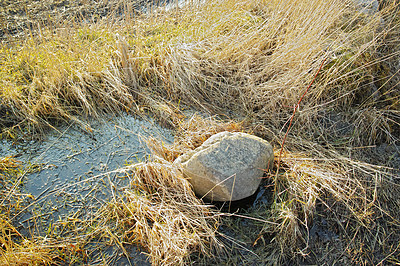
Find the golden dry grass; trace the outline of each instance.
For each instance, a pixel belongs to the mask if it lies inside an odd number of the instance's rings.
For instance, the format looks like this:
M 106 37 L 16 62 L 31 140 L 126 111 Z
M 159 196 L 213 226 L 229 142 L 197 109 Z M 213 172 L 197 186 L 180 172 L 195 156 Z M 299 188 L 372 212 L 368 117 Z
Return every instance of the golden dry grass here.
M 215 235 L 218 225 L 218 220 L 213 210 L 196 198 L 188 182 L 174 165 L 163 162 L 154 161 L 131 166 L 132 178 L 131 187 L 125 191 L 124 200 L 113 209 L 117 224 L 124 229 L 124 238 L 129 242 L 141 245 L 146 249 L 154 265 L 182 265 L 188 262 L 189 255 L 194 252 L 212 255 L 211 251 L 219 247 Z
M 125 231 L 125 238 L 146 248 L 154 264 L 186 264 L 192 251 L 209 254 L 218 242 L 215 238 L 217 220 L 215 212 L 195 198 L 187 182 L 171 162 L 180 154 L 201 145 L 211 134 L 226 130 L 235 131 L 246 130 L 268 139 L 279 149 L 295 105 L 315 75 L 322 61 L 327 60 L 307 94 L 294 118 L 279 164 L 279 172 L 267 174 L 276 188 L 272 209 L 264 211 L 266 224 L 258 236 L 272 239 L 263 250 L 272 254 L 268 262 L 280 263 L 297 262 L 318 250 L 312 246 L 309 231 L 316 217 L 323 216 L 337 227 L 344 248 L 338 248 L 336 256 L 344 256 L 354 263 L 398 263 L 399 247 L 396 241 L 400 235 L 398 215 L 400 208 L 396 200 L 400 194 L 397 172 L 389 167 L 365 163 L 355 156 L 351 148 L 361 148 L 383 143 L 394 144 L 398 141 L 400 101 L 399 49 L 400 15 L 395 0 L 373 16 L 368 16 L 356 10 L 352 2 L 335 0 L 255 1 L 212 0 L 206 2 L 192 1 L 182 8 L 167 12 L 157 9 L 152 14 L 126 18 L 111 24 L 105 21 L 87 25 L 78 24 L 56 30 L 43 28 L 40 33 L 34 32 L 24 40 L 14 40 L 12 44 L 2 46 L 0 51 L 1 121 L 5 136 L 15 137 L 15 128 L 30 133 L 42 130 L 44 126 L 71 119 L 85 126 L 84 117 L 98 117 L 104 112 L 149 113 L 178 130 L 176 141 L 170 148 L 153 140 L 148 143 L 159 158 L 132 167 L 128 173 L 132 178 L 132 186 L 126 190 L 124 199 L 114 204 L 106 216 L 115 220 Z M 192 117 L 185 124 L 182 109 L 187 107 L 239 120 L 244 123 L 223 123 Z
M 125 190 L 122 198 L 117 199 L 107 208 L 104 216 L 113 221 L 123 230 L 122 240 L 128 243 L 134 243 L 144 247 L 154 265 L 183 265 L 189 263 L 191 253 L 197 253 L 211 257 L 223 253 L 223 246 L 217 238 L 217 231 L 219 224 L 219 213 L 196 197 L 187 179 L 184 178 L 181 170 L 178 165 L 172 164 L 176 157 L 189 149 L 193 149 L 198 146 L 213 134 L 226 130 L 235 131 L 240 130 L 240 125 L 234 122 L 220 123 L 213 119 L 204 119 L 195 115 L 188 120 L 180 124 L 180 132 L 173 145 L 166 145 L 153 138 L 147 139 L 147 144 L 153 151 L 153 158 L 147 162 L 138 163 L 121 169 L 130 179 L 130 185 Z
M 41 242 L 28 239 L 22 236 L 16 228 L 12 224 L 10 220 L 11 213 L 13 208 L 18 208 L 18 206 L 21 202 L 17 198 L 15 203 L 16 204 L 9 204 L 15 200 L 4 201 L 5 195 L 9 190 L 10 186 L 16 181 L 11 179 L 18 175 L 18 170 L 21 166 L 22 163 L 11 157 L 0 158 L 0 186 L 1 190 L 0 197 L 1 204 L 0 213 L 0 265 L 48 265 L 53 261 L 53 257 L 51 254 L 51 247 Z M 18 195 L 14 195 L 16 199 Z
M 215 1 L 204 4 L 192 4 L 171 13 L 159 12 L 120 24 L 111 25 L 100 22 L 94 25 L 65 28 L 54 32 L 42 30 L 39 36 L 29 38 L 10 47 L 4 46 L 1 52 L 3 65 L 1 70 L 3 111 L 8 113 L 8 119 L 3 119 L 3 126 L 21 122 L 33 130 L 49 120 L 77 119 L 76 115 L 97 116 L 101 110 L 110 112 L 152 110 L 158 117 L 171 116 L 176 105 L 161 102 L 168 100 L 180 102 L 210 111 L 222 112 L 228 108 L 263 124 L 268 123 L 278 128 L 284 124 L 293 103 L 310 80 L 312 70 L 316 70 L 323 59 L 327 58 L 327 66 L 321 75 L 317 84 L 311 88 L 303 104 L 304 112 L 296 120 L 307 128 L 314 126 L 320 112 L 333 109 L 337 112 L 350 113 L 343 119 L 357 125 L 359 134 L 351 137 L 353 143 L 370 143 L 383 138 L 390 138 L 390 134 L 398 125 L 392 117 L 398 115 L 393 108 L 382 108 L 386 106 L 398 106 L 398 90 L 388 84 L 388 77 L 377 77 L 378 81 L 372 80 L 374 68 L 381 68 L 385 60 L 379 53 L 380 44 L 389 33 L 397 31 L 397 24 L 391 24 L 390 12 L 369 17 L 356 11 L 345 2 L 335 1 L 309 1 L 283 2 Z M 382 17 L 387 20 L 389 31 L 379 30 Z M 375 126 L 370 130 L 371 120 Z M 353 111 L 354 105 L 360 105 Z
M 52 248 L 50 246 L 46 246 L 40 243 L 36 243 L 22 237 L 18 231 L 3 217 L 0 217 L 0 243 L 1 247 L 0 252 L 0 265 L 49 265 L 53 260 L 51 253 Z M 16 239 L 19 239 L 21 243 L 17 244 Z

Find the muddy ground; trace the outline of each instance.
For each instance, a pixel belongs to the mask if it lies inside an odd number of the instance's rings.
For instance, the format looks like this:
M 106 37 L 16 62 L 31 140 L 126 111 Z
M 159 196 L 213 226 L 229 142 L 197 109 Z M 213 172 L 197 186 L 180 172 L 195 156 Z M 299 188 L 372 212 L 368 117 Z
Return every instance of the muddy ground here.
M 82 135 L 80 131 L 73 128 L 58 127 L 58 132 L 50 132 L 45 143 L 29 143 L 22 146 L 10 146 L 12 142 L 2 142 L 2 155 L 19 155 L 19 159 L 25 162 L 32 162 L 40 166 L 40 171 L 26 175 L 23 190 L 38 199 L 45 198 L 18 217 L 19 228 L 29 234 L 38 230 L 36 234 L 49 227 L 49 222 L 38 226 L 33 213 L 39 209 L 46 210 L 41 216 L 46 218 L 48 222 L 62 218 L 70 211 L 76 212 L 88 202 L 95 207 L 99 198 L 104 200 L 112 194 L 110 189 L 99 190 L 100 184 L 124 186 L 124 180 L 118 179 L 118 175 L 110 176 L 99 176 L 97 183 L 90 179 L 107 171 L 116 169 L 126 163 L 130 163 L 146 156 L 146 149 L 140 142 L 139 136 L 148 130 L 153 131 L 155 128 L 170 140 L 173 138 L 171 133 L 154 124 L 128 118 L 135 126 L 124 124 L 120 121 L 94 126 L 95 132 L 91 135 Z M 4 46 L 13 42 L 13 38 L 23 38 L 27 34 L 37 34 L 41 27 L 59 27 L 65 24 L 75 23 L 91 23 L 103 18 L 113 18 L 126 15 L 126 10 L 135 10 L 139 13 L 146 12 L 151 4 L 161 4 L 169 1 L 138 1 L 129 4 L 120 0 L 81 0 L 77 1 L 63 0 L 23 0 L 19 1 L 3 0 L 0 6 L 0 38 Z M 212 263 L 234 265 L 262 265 L 269 255 L 263 252 L 263 243 L 270 241 L 265 237 L 255 242 L 258 233 L 264 225 L 256 220 L 240 219 L 233 216 L 226 217 L 220 229 L 220 238 L 232 252 L 229 256 L 217 258 L 203 258 L 193 257 L 193 262 L 199 264 Z M 315 264 L 336 264 L 344 265 L 350 263 L 345 253 L 338 256 L 337 250 L 344 250 L 336 224 L 332 224 L 322 213 L 328 212 L 321 202 L 317 207 L 317 214 L 310 230 L 310 249 L 316 251 L 303 261 L 304 265 Z M 342 148 L 342 153 L 348 153 L 350 157 L 365 162 L 381 165 L 392 169 L 394 175 L 400 175 L 400 143 L 386 144 L 385 143 L 353 150 Z M 252 198 L 233 206 L 233 211 L 237 211 L 242 215 L 260 213 L 260 218 L 271 203 L 268 182 L 265 181 L 262 188 Z M 139 260 L 132 259 L 131 263 L 145 263 L 148 259 L 131 246 L 131 255 Z M 121 255 L 121 250 L 109 250 L 110 264 L 118 263 L 116 257 Z M 66 196 L 71 207 L 53 208 L 56 201 L 63 201 Z M 89 191 L 77 186 L 83 181 L 97 189 Z M 99 263 L 98 258 L 105 254 L 93 253 L 93 259 L 86 262 L 95 264 Z M 135 128 L 145 131 L 132 134 Z M 131 146 L 126 147 L 126 142 L 130 142 Z M 85 212 L 92 213 L 89 208 Z

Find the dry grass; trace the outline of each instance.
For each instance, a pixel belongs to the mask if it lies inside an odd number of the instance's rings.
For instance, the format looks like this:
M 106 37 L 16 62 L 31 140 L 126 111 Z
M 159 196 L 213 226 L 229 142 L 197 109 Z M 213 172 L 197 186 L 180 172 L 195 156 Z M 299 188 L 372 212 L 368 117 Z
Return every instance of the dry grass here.
M 131 166 L 128 175 L 132 177 L 131 187 L 125 190 L 124 197 L 111 211 L 118 226 L 124 230 L 123 239 L 128 242 L 138 244 L 144 247 L 148 253 L 154 265 L 182 265 L 188 262 L 189 255 L 194 252 L 211 255 L 214 249 L 219 248 L 215 233 L 218 227 L 218 221 L 213 210 L 196 198 L 188 181 L 184 179 L 178 168 L 170 163 L 153 161 Z
M 0 265 L 50 265 L 51 262 L 53 262 L 52 247 L 44 245 L 40 243 L 36 243 L 22 237 L 18 231 L 3 217 L 0 217 L 0 243 L 1 247 L 0 252 Z M 19 238 L 20 244 L 15 241 Z
M 125 111 L 141 112 L 148 109 L 171 124 L 176 124 L 177 103 L 182 102 L 211 112 L 224 112 L 228 109 L 249 117 L 258 123 L 267 124 L 280 129 L 285 123 L 294 101 L 298 97 L 323 59 L 327 57 L 327 64 L 316 85 L 312 87 L 303 103 L 304 112 L 297 118 L 297 131 L 302 133 L 304 128 L 313 128 L 325 113 L 343 113 L 345 121 L 360 128 L 359 135 L 349 136 L 351 144 L 364 144 L 390 138 L 391 134 L 398 126 L 395 117 L 399 99 L 397 87 L 393 83 L 399 78 L 390 71 L 386 58 L 398 55 L 380 53 L 380 49 L 387 44 L 381 41 L 390 34 L 390 45 L 395 46 L 393 32 L 397 32 L 398 23 L 393 18 L 393 12 L 385 12 L 369 17 L 352 9 L 348 3 L 340 1 L 308 1 L 284 2 L 214 1 L 203 4 L 193 3 L 179 10 L 170 13 L 156 12 L 151 16 L 138 17 L 135 21 L 129 20 L 122 24 L 109 25 L 103 21 L 93 25 L 69 27 L 54 32 L 43 29 L 39 36 L 30 38 L 11 47 L 5 46 L 1 52 L 2 102 L 2 113 L 8 113 L 8 117 L 2 121 L 3 126 L 15 125 L 19 121 L 33 131 L 50 120 L 77 119 L 77 115 L 96 116 L 102 111 L 112 112 Z M 384 77 L 376 76 L 382 67 L 388 67 Z M 387 31 L 381 31 L 380 21 L 383 17 Z M 370 121 L 374 121 L 374 130 L 369 130 Z M 338 136 L 338 132 L 332 130 L 331 135 Z M 358 119 L 363 116 L 370 119 Z
M 327 230 L 318 237 L 323 238 L 323 234 L 333 233 L 339 239 L 350 246 L 337 250 L 333 240 L 330 246 L 331 252 L 335 254 L 338 261 L 346 257 L 357 263 L 367 263 L 375 260 L 383 254 L 389 254 L 387 259 L 394 259 L 399 253 L 398 247 L 394 246 L 392 241 L 399 236 L 399 230 L 400 222 L 395 214 L 399 210 L 397 205 L 394 209 L 382 208 L 381 201 L 386 197 L 392 198 L 400 192 L 400 186 L 390 179 L 390 174 L 383 167 L 362 163 L 342 156 L 334 152 L 325 150 L 321 147 L 310 154 L 285 151 L 282 157 L 283 170 L 278 174 L 277 187 L 273 206 L 268 214 L 270 221 L 279 225 L 267 224 L 263 230 L 268 235 L 273 235 L 272 248 L 278 246 L 280 251 L 275 251 L 279 261 L 284 262 L 287 255 L 298 261 L 307 257 L 310 253 L 319 254 L 315 232 L 311 232 L 312 228 L 322 217 L 330 222 L 326 229 L 313 229 L 316 230 Z M 370 248 L 379 239 L 381 247 L 374 247 L 373 254 L 362 252 L 351 254 L 353 249 L 364 247 Z M 380 231 L 377 227 L 390 225 L 392 237 L 387 236 L 385 231 Z M 378 225 L 377 221 L 378 217 L 382 218 Z M 362 235 L 357 234 L 359 230 L 363 231 Z M 387 190 L 391 185 L 392 191 Z
M 105 215 L 108 219 L 113 220 L 123 231 L 122 239 L 128 243 L 135 243 L 141 245 L 148 253 L 154 265 L 183 265 L 189 262 L 192 252 L 211 257 L 222 252 L 223 248 L 216 235 L 219 224 L 219 213 L 204 203 L 196 197 L 188 181 L 184 178 L 180 168 L 172 162 L 181 154 L 189 149 L 193 149 L 198 146 L 213 134 L 226 130 L 235 131 L 240 129 L 240 125 L 234 122 L 220 123 L 213 119 L 203 119 L 196 115 L 180 124 L 180 132 L 173 145 L 166 145 L 152 138 L 147 140 L 149 147 L 153 150 L 154 158 L 149 161 L 128 166 L 124 171 L 131 178 L 131 184 L 124 192 L 123 197 L 113 202 Z
M 11 156 L 6 156 L 8 157 L 4 157 L 0 158 L 0 181 L 2 186 L 4 186 L 6 181 L 7 181 L 8 177 L 13 175 L 15 176 L 18 172 L 18 170 L 21 166 L 21 162 L 17 160 Z
M 292 151 L 285 149 L 280 158 L 281 164 L 279 173 L 267 172 L 267 184 L 277 184 L 272 205 L 260 210 L 249 211 L 246 216 L 255 218 L 261 227 L 253 227 L 259 230 L 246 235 L 250 250 L 257 245 L 255 262 L 263 258 L 262 262 L 282 264 L 289 262 L 301 263 L 305 261 L 317 263 L 344 263 L 367 264 L 373 262 L 377 263 L 382 261 L 395 262 L 400 252 L 396 239 L 400 236 L 400 221 L 397 216 L 400 209 L 396 199 L 400 192 L 400 186 L 394 178 L 398 178 L 392 168 L 365 163 L 343 155 L 333 149 L 328 149 L 311 142 L 298 138 L 289 140 L 287 145 Z M 245 127 L 232 122 L 222 123 L 212 119 L 205 119 L 195 115 L 181 123 L 175 142 L 171 145 L 165 145 L 153 139 L 149 140 L 148 144 L 157 156 L 161 157 L 165 167 L 178 156 L 187 150 L 194 149 L 200 145 L 211 135 L 221 131 L 243 131 Z M 233 254 L 225 254 L 220 262 L 227 261 L 252 261 L 245 258 L 239 259 Z M 333 234 L 333 240 L 327 244 L 323 234 Z M 277 148 L 275 156 L 277 166 L 280 152 Z M 322 220 L 329 225 L 318 227 Z M 234 230 L 247 230 L 237 225 Z M 323 246 L 330 250 L 327 254 Z M 241 243 L 239 249 L 243 248 Z
M 53 260 L 54 256 L 51 252 L 53 250 L 51 246 L 46 244 L 42 241 L 36 241 L 28 239 L 21 235 L 17 229 L 11 223 L 10 218 L 14 210 L 18 209 L 23 197 L 14 193 L 11 200 L 4 200 L 10 188 L 15 181 L 14 179 L 18 174 L 22 163 L 11 157 L 0 158 L 0 186 L 1 190 L 0 197 L 1 204 L 0 211 L 0 265 L 49 265 Z
M 399 236 L 398 173 L 389 167 L 368 164 L 357 159 L 351 149 L 384 143 L 391 145 L 399 141 L 400 82 L 399 67 L 400 28 L 399 11 L 393 0 L 385 9 L 372 16 L 357 12 L 351 2 L 334 0 L 256 1 L 211 0 L 204 3 L 194 1 L 182 8 L 166 12 L 158 9 L 148 16 L 129 17 L 111 24 L 105 21 L 87 25 L 80 24 L 58 29 L 45 28 L 1 48 L 0 55 L 0 102 L 1 125 L 9 137 L 14 137 L 14 129 L 19 128 L 24 132 L 33 133 L 56 121 L 73 120 L 85 126 L 83 117 L 98 117 L 104 112 L 132 112 L 142 114 L 148 112 L 179 131 L 174 145 L 169 147 L 151 140 L 149 144 L 160 158 L 132 167 L 128 174 L 132 176 L 132 186 L 127 189 L 123 201 L 115 202 L 107 216 L 113 218 L 126 232 L 125 239 L 145 246 L 154 264 L 174 264 L 187 262 L 189 254 L 195 250 L 209 255 L 212 249 L 218 246 L 215 234 L 217 222 L 215 212 L 195 198 L 187 182 L 171 162 L 180 154 L 201 145 L 211 134 L 224 130 L 237 131 L 245 129 L 272 141 L 279 148 L 295 105 L 316 73 L 322 61 L 327 59 L 323 69 L 303 100 L 294 120 L 281 161 L 280 172 L 270 175 L 276 186 L 273 207 L 265 212 L 266 224 L 259 237 L 272 238 L 263 251 L 272 253 L 268 261 L 284 263 L 313 255 L 316 262 L 322 252 L 311 241 L 310 229 L 322 215 L 336 229 L 343 247 L 328 246 L 339 261 L 344 257 L 355 263 L 397 262 L 400 253 L 397 241 Z M 187 106 L 212 114 L 218 114 L 246 122 L 242 124 L 223 123 L 193 117 L 183 124 L 182 108 Z

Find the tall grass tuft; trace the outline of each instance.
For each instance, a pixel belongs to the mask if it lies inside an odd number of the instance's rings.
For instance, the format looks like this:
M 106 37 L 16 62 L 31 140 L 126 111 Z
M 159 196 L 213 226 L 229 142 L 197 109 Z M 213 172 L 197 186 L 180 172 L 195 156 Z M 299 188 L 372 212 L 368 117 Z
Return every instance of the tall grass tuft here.
M 50 265 L 53 261 L 54 254 L 52 254 L 52 248 L 48 246 L 38 243 L 33 242 L 27 239 L 24 239 L 20 234 L 10 223 L 5 217 L 1 216 L 0 219 L 0 243 L 1 247 L 0 252 L 0 264 L 5 265 Z M 19 238 L 23 240 L 20 244 L 16 243 L 15 238 Z
M 184 179 L 182 174 L 178 168 L 172 164 L 165 161 L 154 161 L 132 165 L 127 173 L 131 178 L 131 186 L 125 190 L 123 198 L 110 210 L 119 227 L 125 231 L 123 236 L 126 241 L 140 245 L 147 251 L 153 265 L 182 265 L 188 262 L 191 253 L 196 252 L 212 256 L 212 251 L 221 249 L 215 235 L 218 224 L 218 219 L 213 210 L 200 201 L 194 194 L 188 181 Z
M 284 125 L 296 100 L 308 83 L 321 62 L 326 58 L 327 62 L 315 85 L 309 90 L 294 128 L 307 139 L 324 137 L 316 127 L 323 117 L 337 114 L 350 126 L 365 129 L 346 136 L 350 144 L 368 144 L 389 139 L 398 126 L 396 122 L 399 98 L 398 87 L 398 73 L 393 73 L 396 52 L 385 51 L 388 45 L 397 47 L 396 33 L 399 25 L 395 15 L 396 9 L 390 6 L 371 17 L 357 11 L 351 1 L 328 0 L 324 1 L 214 1 L 190 1 L 185 7 L 167 12 L 155 8 L 151 15 L 138 15 L 121 23 L 100 22 L 90 25 L 79 24 L 54 31 L 41 29 L 41 34 L 2 48 L 0 59 L 3 66 L 0 70 L 2 93 L 2 112 L 9 115 L 0 122 L 5 126 L 22 124 L 33 130 L 51 120 L 79 119 L 80 115 L 96 117 L 102 112 L 142 112 L 147 110 L 162 118 L 166 116 L 169 124 L 176 122 L 177 104 L 182 103 L 211 112 L 223 113 L 227 109 L 278 129 Z M 338 137 L 343 133 L 331 126 L 329 135 Z M 371 131 L 369 121 L 374 121 Z M 369 119 L 358 119 L 362 115 Z
M 153 151 L 153 159 L 148 161 L 128 166 L 124 170 L 131 180 L 129 187 L 125 190 L 122 198 L 111 205 L 105 217 L 111 217 L 123 229 L 125 241 L 138 244 L 145 248 L 149 255 L 153 264 L 158 265 L 183 265 L 190 262 L 191 254 L 195 253 L 211 257 L 223 253 L 223 246 L 217 238 L 217 232 L 220 222 L 219 213 L 211 205 L 207 205 L 196 197 L 188 180 L 184 178 L 181 169 L 172 162 L 181 154 L 200 145 L 213 134 L 226 130 L 237 131 L 241 129 L 240 125 L 234 122 L 221 123 L 214 119 L 204 119 L 197 115 L 193 116 L 180 124 L 180 129 L 174 144 L 166 145 L 153 138 L 146 140 L 147 144 Z

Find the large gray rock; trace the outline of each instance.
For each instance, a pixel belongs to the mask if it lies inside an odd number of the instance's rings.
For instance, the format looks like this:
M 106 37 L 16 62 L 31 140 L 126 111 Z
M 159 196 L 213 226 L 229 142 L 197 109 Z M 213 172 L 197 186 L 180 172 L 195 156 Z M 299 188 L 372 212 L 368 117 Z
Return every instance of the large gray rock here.
M 196 194 L 207 199 L 214 201 L 231 201 L 243 199 L 254 194 L 260 183 L 265 169 L 272 166 L 274 156 L 272 146 L 266 141 L 258 137 L 249 134 L 237 132 L 233 133 L 229 132 L 222 132 L 212 136 L 196 149 L 177 158 L 175 163 L 181 164 L 184 175 L 188 178 L 192 185 Z

